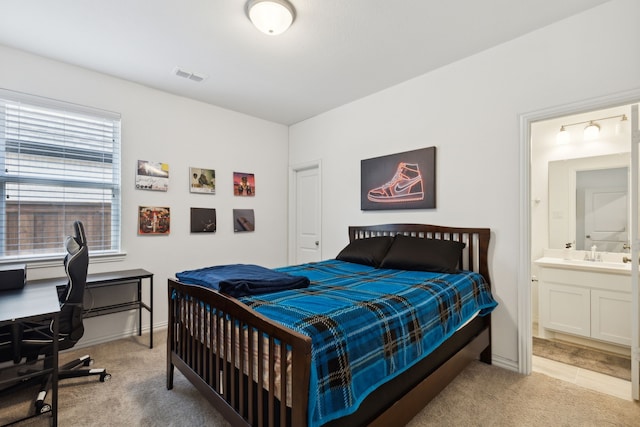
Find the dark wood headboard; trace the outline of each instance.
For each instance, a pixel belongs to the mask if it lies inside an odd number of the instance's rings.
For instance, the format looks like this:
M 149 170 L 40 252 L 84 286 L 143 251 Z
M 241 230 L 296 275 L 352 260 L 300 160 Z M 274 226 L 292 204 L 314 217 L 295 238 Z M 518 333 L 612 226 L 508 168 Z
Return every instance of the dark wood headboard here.
M 472 228 L 452 227 L 422 224 L 380 224 L 382 225 L 354 226 L 349 226 L 349 238 L 350 242 L 357 239 L 362 239 L 379 236 L 393 236 L 399 234 L 415 237 L 442 240 L 450 240 L 462 242 L 466 244 L 459 263 L 462 269 L 478 272 L 491 284 L 488 263 L 488 253 L 490 237 L 490 228 Z

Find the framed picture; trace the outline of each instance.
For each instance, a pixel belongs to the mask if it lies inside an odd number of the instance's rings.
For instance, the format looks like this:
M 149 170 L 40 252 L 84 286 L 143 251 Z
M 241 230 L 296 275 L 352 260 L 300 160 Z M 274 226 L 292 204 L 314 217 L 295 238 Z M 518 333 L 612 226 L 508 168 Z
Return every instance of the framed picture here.
M 155 235 L 170 234 L 170 207 L 161 207 L 139 206 L 138 211 L 138 235 Z
M 138 160 L 137 165 L 137 170 L 135 180 L 136 189 L 156 191 L 168 191 L 169 173 L 169 164 L 158 162 L 152 162 L 144 160 Z
M 436 147 L 430 147 L 361 161 L 361 210 L 415 209 L 432 209 L 436 207 L 436 190 L 435 159 Z
M 210 233 L 215 232 L 217 227 L 216 222 L 216 209 L 202 208 L 193 208 L 193 206 L 190 210 L 191 227 L 190 230 L 193 233 L 203 233 L 201 232 Z
M 255 218 L 253 209 L 234 209 L 233 212 L 234 232 L 246 232 L 255 230 Z
M 246 173 L 234 172 L 233 175 L 234 195 L 239 196 L 255 196 L 255 179 L 254 174 Z
M 190 192 L 194 193 L 198 193 L 215 194 L 215 170 L 209 169 L 189 167 L 190 185 Z

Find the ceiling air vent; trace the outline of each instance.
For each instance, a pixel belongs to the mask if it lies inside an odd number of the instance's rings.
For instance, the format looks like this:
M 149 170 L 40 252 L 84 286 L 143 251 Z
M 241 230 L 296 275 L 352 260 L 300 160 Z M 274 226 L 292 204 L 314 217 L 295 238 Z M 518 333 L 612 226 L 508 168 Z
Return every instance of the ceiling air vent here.
M 174 74 L 177 76 L 191 80 L 196 82 L 200 82 L 204 81 L 207 77 L 206 75 L 194 73 L 183 69 L 178 67 L 177 67 L 175 68 L 174 69 Z

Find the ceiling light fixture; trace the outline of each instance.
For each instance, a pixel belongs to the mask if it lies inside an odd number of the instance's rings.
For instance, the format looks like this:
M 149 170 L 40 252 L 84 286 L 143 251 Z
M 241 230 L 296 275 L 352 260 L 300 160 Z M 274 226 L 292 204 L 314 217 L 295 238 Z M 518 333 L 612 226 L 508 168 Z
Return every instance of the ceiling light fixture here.
M 623 114 L 591 120 L 562 125 L 559 132 L 556 137 L 556 142 L 559 144 L 565 144 L 570 142 L 571 138 L 569 131 L 565 128 L 572 126 L 584 124 L 588 124 L 584 130 L 584 140 L 593 140 L 598 138 L 600 131 L 600 125 L 595 121 L 600 121 L 617 118 L 621 118 L 620 123 L 616 126 L 624 125 L 627 120 L 627 116 Z
M 290 26 L 295 18 L 295 8 L 286 0 L 249 0 L 246 5 L 246 12 L 249 18 L 256 28 L 262 32 L 269 35 L 277 35 L 286 31 Z

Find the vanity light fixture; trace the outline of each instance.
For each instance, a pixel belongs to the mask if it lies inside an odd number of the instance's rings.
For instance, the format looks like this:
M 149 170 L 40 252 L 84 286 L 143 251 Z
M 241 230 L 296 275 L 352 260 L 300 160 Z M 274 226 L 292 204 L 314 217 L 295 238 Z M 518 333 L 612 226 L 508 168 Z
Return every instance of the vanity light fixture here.
M 620 118 L 620 122 L 616 126 L 616 134 L 620 134 L 624 132 L 624 127 L 627 121 L 627 116 L 624 114 L 601 118 L 562 125 L 559 132 L 556 137 L 556 142 L 559 144 L 565 144 L 571 142 L 571 137 L 569 132 L 566 127 L 584 124 L 588 124 L 584 129 L 584 140 L 593 140 L 598 138 L 600 131 L 600 125 L 595 122 L 612 119 Z
M 587 140 L 594 140 L 599 136 L 600 130 L 600 126 L 592 121 L 590 121 L 588 125 L 585 127 L 584 132 L 584 139 Z
M 566 130 L 565 126 L 561 126 L 561 128 L 559 132 L 556 137 L 556 140 L 558 144 L 566 144 L 570 142 L 571 140 L 571 136 L 568 130 Z
M 267 35 L 277 35 L 286 31 L 290 26 L 295 18 L 295 10 L 292 4 L 286 0 L 249 0 L 246 5 L 246 11 L 247 15 L 256 28 Z
M 621 119 L 616 125 L 616 135 L 622 135 L 627 133 L 627 128 L 629 124 L 628 120 L 626 115 L 623 115 Z

